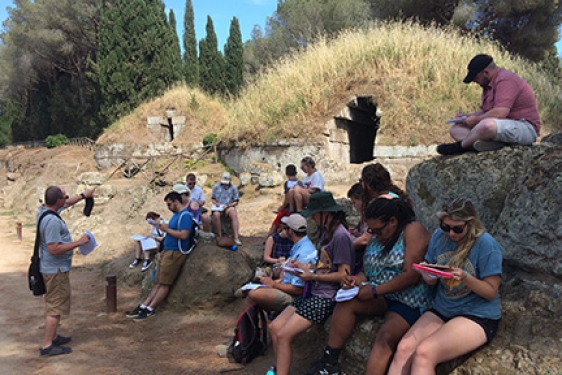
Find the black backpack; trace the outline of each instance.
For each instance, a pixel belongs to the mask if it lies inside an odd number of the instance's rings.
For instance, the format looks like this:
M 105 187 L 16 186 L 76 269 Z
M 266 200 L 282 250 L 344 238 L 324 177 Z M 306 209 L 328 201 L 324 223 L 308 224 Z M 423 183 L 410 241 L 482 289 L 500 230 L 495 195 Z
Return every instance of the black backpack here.
M 264 354 L 267 348 L 268 339 L 267 322 L 265 314 L 262 308 L 257 305 L 255 305 L 242 312 L 239 318 L 234 333 L 233 340 L 228 349 L 228 354 L 238 363 L 247 364 L 256 357 Z

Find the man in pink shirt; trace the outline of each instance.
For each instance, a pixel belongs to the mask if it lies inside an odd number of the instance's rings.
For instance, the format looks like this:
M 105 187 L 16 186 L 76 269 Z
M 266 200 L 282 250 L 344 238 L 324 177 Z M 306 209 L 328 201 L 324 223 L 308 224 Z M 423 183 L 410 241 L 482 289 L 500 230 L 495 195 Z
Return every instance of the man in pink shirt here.
M 458 113 L 456 117 L 451 120 L 453 124 L 450 129 L 449 134 L 458 142 L 441 144 L 436 148 L 441 155 L 453 155 L 471 151 L 489 151 L 496 150 L 507 145 L 530 145 L 535 142 L 540 132 L 541 122 L 537 107 L 535 95 L 529 84 L 515 73 L 497 66 L 490 55 L 481 54 L 474 57 L 468 65 L 468 74 L 462 82 L 466 83 L 475 82 L 483 88 L 482 97 L 482 103 L 479 111 L 469 114 Z

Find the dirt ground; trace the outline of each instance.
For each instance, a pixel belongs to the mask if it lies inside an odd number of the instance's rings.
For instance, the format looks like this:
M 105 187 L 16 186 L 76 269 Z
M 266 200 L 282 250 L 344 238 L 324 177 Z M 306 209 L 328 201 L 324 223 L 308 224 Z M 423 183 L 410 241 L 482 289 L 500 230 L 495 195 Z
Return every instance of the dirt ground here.
M 70 316 L 62 318 L 58 333 L 72 337 L 71 346 L 73 350 L 72 354 L 45 358 L 41 358 L 38 351 L 43 336 L 43 297 L 33 297 L 27 287 L 26 276 L 34 240 L 33 230 L 24 229 L 23 241 L 18 241 L 14 222 L 6 212 L 0 211 L 0 227 L 5 228 L 0 234 L 0 240 L 4 245 L 4 253 L 0 259 L 0 313 L 1 374 L 8 374 L 90 374 L 94 372 L 108 374 L 211 374 L 225 373 L 234 371 L 239 374 L 264 374 L 273 362 L 273 350 L 269 348 L 265 356 L 259 357 L 245 367 L 238 365 L 218 356 L 216 346 L 229 342 L 233 334 L 233 328 L 242 305 L 232 306 L 225 311 L 204 315 L 186 315 L 161 308 L 153 319 L 138 323 L 124 316 L 125 312 L 137 303 L 140 287 L 117 287 L 118 312 L 106 314 L 105 283 L 97 264 L 89 264 L 87 257 L 75 254 L 71 274 L 72 298 L 72 310 Z M 296 354 L 293 364 L 296 368 L 307 365 L 314 359 L 305 350 Z M 259 237 L 241 237 L 244 242 L 259 241 Z

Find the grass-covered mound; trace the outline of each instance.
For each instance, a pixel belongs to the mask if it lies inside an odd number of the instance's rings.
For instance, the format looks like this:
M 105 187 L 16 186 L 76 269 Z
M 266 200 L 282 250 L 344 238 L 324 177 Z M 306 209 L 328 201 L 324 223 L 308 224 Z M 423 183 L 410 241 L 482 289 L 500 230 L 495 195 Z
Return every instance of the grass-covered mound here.
M 325 121 L 339 112 L 350 97 L 356 94 L 371 94 L 375 96 L 383 115 L 379 137 L 380 144 L 405 145 L 428 144 L 449 141 L 447 119 L 454 115 L 461 106 L 464 111 L 476 110 L 480 102 L 481 88 L 475 84 L 466 85 L 462 83 L 468 63 L 473 56 L 480 53 L 490 53 L 498 65 L 514 71 L 528 81 L 536 92 L 545 132 L 562 128 L 562 114 L 557 109 L 560 103 L 559 88 L 552 85 L 545 74 L 538 71 L 533 64 L 509 55 L 491 42 L 460 35 L 452 29 L 426 27 L 411 23 L 385 23 L 366 30 L 346 31 L 333 41 L 321 40 L 306 50 L 280 61 L 243 90 L 240 97 L 226 100 L 208 98 L 198 90 L 176 88 L 157 99 L 144 105 L 111 128 L 102 138 L 113 132 L 141 132 L 133 129 L 146 125 L 146 116 L 159 115 L 168 107 L 175 107 L 178 114 L 185 115 L 197 122 L 197 126 L 207 127 L 200 133 L 217 132 L 220 128 L 219 137 L 223 140 L 244 140 L 251 142 L 273 141 L 283 138 L 313 139 L 323 132 Z

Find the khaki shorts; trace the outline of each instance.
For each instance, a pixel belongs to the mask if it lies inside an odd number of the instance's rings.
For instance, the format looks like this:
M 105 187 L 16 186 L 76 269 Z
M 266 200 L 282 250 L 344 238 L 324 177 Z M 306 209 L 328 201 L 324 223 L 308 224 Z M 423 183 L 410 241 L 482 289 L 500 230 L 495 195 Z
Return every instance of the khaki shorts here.
M 494 119 L 497 129 L 497 136 L 492 140 L 511 144 L 530 145 L 536 141 L 537 137 L 537 133 L 531 123 L 526 120 L 498 119 Z
M 169 250 L 165 250 L 160 253 L 158 264 L 157 266 L 156 283 L 164 285 L 172 285 L 174 282 L 185 261 L 187 254 L 182 254 L 179 250 L 175 251 Z
M 44 297 L 45 305 L 45 315 L 52 316 L 69 315 L 70 313 L 71 292 L 69 276 L 69 272 L 61 272 L 60 270 L 55 274 L 43 274 L 44 281 L 46 286 L 46 293 Z
M 275 292 L 276 292 L 275 297 L 275 304 L 272 308 L 276 311 L 282 311 L 294 301 L 294 296 L 291 295 L 285 292 L 276 289 Z

